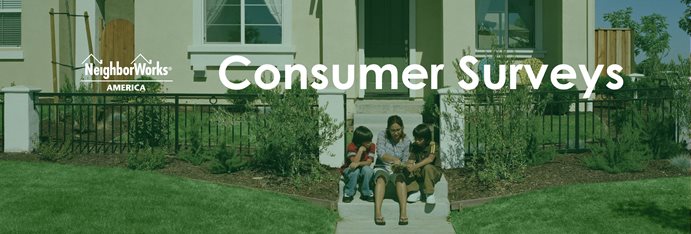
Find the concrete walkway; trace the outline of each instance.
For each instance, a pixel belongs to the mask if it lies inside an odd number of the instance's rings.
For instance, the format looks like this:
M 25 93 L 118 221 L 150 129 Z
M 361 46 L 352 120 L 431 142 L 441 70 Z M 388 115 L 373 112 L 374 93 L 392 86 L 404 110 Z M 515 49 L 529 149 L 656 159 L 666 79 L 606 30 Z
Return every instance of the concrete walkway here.
M 435 186 L 435 197 L 437 201 L 435 205 L 428 205 L 423 202 L 412 203 L 407 206 L 409 220 L 409 224 L 405 226 L 398 225 L 399 211 L 398 203 L 394 200 L 389 198 L 385 199 L 382 206 L 382 213 L 386 222 L 386 226 L 377 226 L 374 222 L 374 203 L 363 201 L 359 199 L 360 195 L 359 192 L 355 195 L 355 199 L 350 203 L 344 203 L 340 201 L 343 191 L 343 182 L 340 183 L 339 190 L 339 195 L 338 212 L 342 219 L 337 223 L 336 234 L 355 233 L 455 233 L 452 225 L 447 221 L 450 211 L 450 205 L 448 199 L 448 184 L 445 178 L 443 177 Z M 387 188 L 387 194 L 393 194 L 393 186 Z

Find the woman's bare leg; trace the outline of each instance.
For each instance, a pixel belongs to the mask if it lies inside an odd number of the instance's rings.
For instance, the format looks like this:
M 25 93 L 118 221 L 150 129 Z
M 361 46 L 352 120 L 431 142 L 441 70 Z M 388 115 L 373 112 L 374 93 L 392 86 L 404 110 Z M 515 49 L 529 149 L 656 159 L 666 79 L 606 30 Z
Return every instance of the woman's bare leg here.
M 381 218 L 382 216 L 381 210 L 385 192 L 386 183 L 384 178 L 380 177 L 379 176 L 376 180 L 375 190 L 374 194 L 375 196 L 375 218 Z
M 399 207 L 400 217 L 403 218 L 407 218 L 407 191 L 405 182 L 396 180 L 396 190 L 398 198 L 399 203 Z

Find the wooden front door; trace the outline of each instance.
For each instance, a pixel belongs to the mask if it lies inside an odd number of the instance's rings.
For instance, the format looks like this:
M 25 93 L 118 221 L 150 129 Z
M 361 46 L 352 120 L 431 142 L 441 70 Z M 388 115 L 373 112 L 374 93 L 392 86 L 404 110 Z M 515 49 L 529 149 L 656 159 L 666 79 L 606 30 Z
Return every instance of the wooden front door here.
M 368 73 L 367 82 L 367 89 L 365 92 L 365 97 L 404 98 L 409 96 L 409 90 L 403 85 L 400 75 L 404 68 L 409 65 L 409 0 L 365 0 L 365 20 L 364 24 L 365 30 L 365 64 L 377 64 L 381 66 L 388 64 L 394 64 L 398 69 L 398 89 L 391 89 L 391 76 L 389 72 L 384 73 L 382 81 L 383 86 L 381 90 L 374 89 L 376 80 L 373 72 Z
M 117 60 L 122 68 L 131 66 L 130 63 L 135 57 L 134 51 L 135 47 L 134 42 L 134 25 L 130 21 L 122 19 L 115 19 L 108 22 L 102 32 L 100 44 L 101 59 L 103 60 L 102 66 L 108 67 L 111 60 L 114 67 Z M 110 76 L 108 80 L 133 80 L 135 77 L 131 76 Z M 101 85 L 101 91 L 105 91 L 106 85 Z

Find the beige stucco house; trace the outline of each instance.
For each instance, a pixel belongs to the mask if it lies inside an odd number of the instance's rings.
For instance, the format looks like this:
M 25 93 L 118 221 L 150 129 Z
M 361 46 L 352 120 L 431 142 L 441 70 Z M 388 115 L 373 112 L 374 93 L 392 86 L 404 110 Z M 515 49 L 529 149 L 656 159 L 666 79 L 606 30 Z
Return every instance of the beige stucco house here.
M 219 80 L 218 69 L 222 60 L 231 55 L 242 55 L 252 60 L 252 65 L 273 64 L 280 68 L 287 64 L 303 64 L 309 68 L 313 65 L 390 63 L 398 66 L 421 64 L 429 70 L 432 64 L 446 64 L 440 79 L 440 86 L 456 86 L 457 79 L 452 64 L 466 48 L 477 57 L 487 56 L 492 43 L 498 43 L 513 56 L 522 58 L 537 57 L 547 64 L 594 65 L 594 0 L 311 0 L 48 0 L 44 1 L 0 0 L 0 86 L 8 86 L 12 83 L 38 87 L 48 92 L 53 89 L 51 63 L 50 9 L 77 14 L 88 13 L 95 58 L 124 60 L 140 54 L 171 68 L 166 78 L 174 81 L 165 85 L 167 92 L 224 93 L 226 89 Z M 414 114 L 421 110 L 424 90 L 388 89 L 385 78 L 384 90 L 375 90 L 371 84 L 367 90 L 346 89 L 348 117 L 371 112 L 385 114 L 395 111 Z M 84 18 L 56 15 L 56 54 L 60 63 L 74 66 L 58 66 L 59 79 L 92 79 L 84 74 L 81 63 L 89 54 Z M 227 74 L 231 79 L 252 78 L 254 67 L 232 67 Z M 346 76 L 346 69 L 341 69 L 341 77 Z

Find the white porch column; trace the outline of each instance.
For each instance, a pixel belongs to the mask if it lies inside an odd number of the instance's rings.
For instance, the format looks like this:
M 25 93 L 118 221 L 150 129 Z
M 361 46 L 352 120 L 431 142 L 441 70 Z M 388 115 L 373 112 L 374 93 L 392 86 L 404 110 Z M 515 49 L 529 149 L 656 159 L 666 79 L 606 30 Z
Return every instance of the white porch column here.
M 464 156 L 465 152 L 464 145 L 464 133 L 463 96 L 464 90 L 456 87 L 439 89 L 440 101 L 440 158 L 444 169 L 464 167 Z
M 2 89 L 5 98 L 4 103 L 4 152 L 10 153 L 27 152 L 31 152 L 38 143 L 39 125 L 39 118 L 38 113 L 34 107 L 34 102 L 33 98 L 35 94 L 41 91 L 40 89 L 21 86 L 15 86 Z
M 327 147 L 326 151 L 322 152 L 319 157 L 320 163 L 326 165 L 333 167 L 339 167 L 344 163 L 345 149 L 345 135 L 346 131 L 345 126 L 346 109 L 345 106 L 346 100 L 345 91 L 339 90 L 335 89 L 330 89 L 322 90 L 318 92 L 319 97 L 318 98 L 319 107 L 324 108 L 326 113 L 337 123 L 341 123 L 341 136 L 329 146 Z

